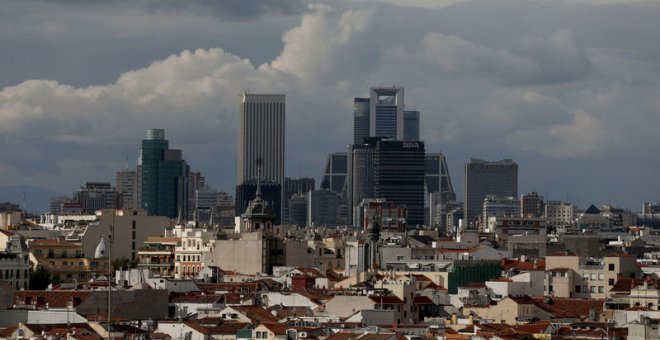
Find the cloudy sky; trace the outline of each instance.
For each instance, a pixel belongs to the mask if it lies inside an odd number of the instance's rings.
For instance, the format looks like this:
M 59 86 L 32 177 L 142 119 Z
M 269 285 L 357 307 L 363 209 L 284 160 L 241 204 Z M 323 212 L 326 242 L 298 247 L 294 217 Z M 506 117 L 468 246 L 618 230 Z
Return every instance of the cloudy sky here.
M 345 0 L 310 2 L 303 0 L 160 1 L 156 0 L 91 2 L 79 0 L 36 1 L 8 0 L 0 2 L 0 186 L 26 184 L 70 194 L 86 180 L 111 180 L 127 159 L 133 168 L 147 128 L 165 128 L 171 147 L 181 149 L 194 170 L 201 171 L 215 188 L 231 192 L 235 183 L 238 97 L 241 90 L 287 94 L 287 175 L 320 177 L 327 153 L 343 151 L 352 138 L 352 97 L 366 95 L 370 86 L 395 85 L 406 87 L 406 107 L 422 111 L 422 135 L 428 151 L 446 153 L 455 187 L 462 197 L 463 165 L 471 157 L 487 159 L 513 158 L 519 163 L 520 193 L 535 190 L 550 199 L 569 200 L 584 208 L 589 204 L 613 204 L 638 210 L 644 201 L 660 201 L 660 2 L 624 0 L 439 0 L 394 1 Z

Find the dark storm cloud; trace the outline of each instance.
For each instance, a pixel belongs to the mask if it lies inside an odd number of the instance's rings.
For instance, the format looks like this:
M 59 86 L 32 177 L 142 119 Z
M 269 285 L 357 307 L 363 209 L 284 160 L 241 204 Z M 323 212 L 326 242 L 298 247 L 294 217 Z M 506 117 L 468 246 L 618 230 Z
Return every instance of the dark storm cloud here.
M 660 162 L 654 155 L 660 152 L 660 137 L 655 131 L 660 124 L 660 47 L 648 42 L 660 39 L 660 6 L 652 3 L 616 3 L 585 0 L 546 2 L 542 9 L 536 1 L 484 0 L 431 9 L 370 2 L 337 2 L 300 7 L 301 3 L 241 2 L 119 2 L 119 6 L 80 4 L 4 3 L 0 13 L 12 13 L 1 23 L 0 40 L 13 58 L 0 57 L 5 88 L 0 91 L 0 136 L 13 147 L 5 148 L 0 175 L 5 181 L 37 184 L 66 193 L 86 179 L 111 178 L 127 157 L 134 164 L 146 128 L 163 127 L 172 146 L 184 150 L 184 157 L 220 189 L 231 190 L 235 180 L 237 95 L 242 90 L 287 93 L 287 173 L 318 177 L 328 152 L 343 151 L 352 138 L 352 97 L 366 94 L 370 86 L 397 84 L 406 88 L 406 106 L 422 111 L 422 135 L 428 151 L 444 151 L 448 156 L 456 189 L 461 192 L 462 164 L 470 158 L 514 158 L 521 164 L 521 191 L 546 191 L 549 199 L 570 199 L 579 204 L 618 202 L 635 209 L 642 200 L 657 200 L 660 190 L 646 185 Z M 37 4 L 44 12 L 26 11 Z M 433 7 L 433 1 L 419 0 L 423 5 Z

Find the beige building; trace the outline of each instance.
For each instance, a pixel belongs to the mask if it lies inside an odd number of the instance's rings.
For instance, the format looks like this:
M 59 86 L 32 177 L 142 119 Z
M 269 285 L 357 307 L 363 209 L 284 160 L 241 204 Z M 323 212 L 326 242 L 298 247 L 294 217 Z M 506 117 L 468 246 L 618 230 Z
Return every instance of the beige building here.
M 107 257 L 98 259 L 83 256 L 82 246 L 81 242 L 67 241 L 63 239 L 41 239 L 28 242 L 30 253 L 30 260 L 33 267 L 40 265 L 50 270 L 51 277 L 59 276 L 64 282 L 83 282 L 97 276 L 107 275 L 109 266 Z M 94 250 L 89 255 L 94 256 Z
M 81 237 L 82 245 L 82 251 L 84 256 L 92 256 L 96 247 L 100 241 L 102 236 L 107 239 L 111 226 L 113 226 L 112 239 L 121 241 L 115 242 L 110 242 L 111 246 L 111 255 L 113 259 L 118 259 L 123 257 L 136 262 L 138 258 L 138 250 L 149 237 L 154 236 L 163 236 L 163 230 L 172 227 L 173 223 L 167 217 L 159 216 L 148 216 L 145 210 L 140 209 L 136 210 L 124 209 L 126 210 L 118 210 L 106 209 L 96 211 L 97 221 L 89 223 L 84 233 Z
M 546 256 L 546 274 L 545 295 L 560 297 L 602 299 L 606 298 L 620 275 L 627 278 L 641 277 L 642 273 L 636 262 L 634 256 L 626 254 L 618 254 L 606 256 L 602 258 L 588 258 L 581 255 L 570 253 L 556 253 Z
M 469 315 L 474 314 L 481 318 L 489 321 L 493 323 L 504 323 L 514 325 L 520 322 L 527 322 L 533 319 L 547 320 L 551 318 L 550 314 L 537 306 L 536 302 L 529 297 L 507 297 L 499 301 L 496 305 L 492 305 L 485 307 L 463 307 L 463 315 Z
M 307 242 L 293 239 L 282 239 L 267 235 L 262 231 L 249 233 L 244 233 L 237 235 L 238 239 L 216 240 L 212 242 L 208 253 L 203 254 L 203 265 L 208 266 L 216 266 L 224 270 L 236 271 L 243 274 L 271 273 L 274 266 L 310 267 L 310 257 L 307 253 Z

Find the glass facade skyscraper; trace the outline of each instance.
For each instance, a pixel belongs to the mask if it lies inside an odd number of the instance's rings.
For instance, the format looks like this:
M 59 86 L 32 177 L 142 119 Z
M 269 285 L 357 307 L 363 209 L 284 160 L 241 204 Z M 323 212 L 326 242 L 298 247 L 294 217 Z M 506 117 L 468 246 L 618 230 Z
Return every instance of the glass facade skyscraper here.
M 404 111 L 404 133 L 403 140 L 410 141 L 420 141 L 420 111 Z
M 181 150 L 175 150 L 169 149 L 169 144 L 162 129 L 149 129 L 147 135 L 147 139 L 143 140 L 140 159 L 141 202 L 142 208 L 146 209 L 149 215 L 164 216 L 171 218 L 177 217 L 180 209 L 184 217 L 187 211 L 187 192 L 189 167 L 183 158 Z
M 404 89 L 401 87 L 373 87 L 370 92 L 370 122 L 369 135 L 373 137 L 379 137 L 388 138 L 394 140 L 403 140 L 404 122 L 403 112 L 404 104 Z
M 370 117 L 370 98 L 354 98 L 354 144 L 362 144 L 369 135 Z

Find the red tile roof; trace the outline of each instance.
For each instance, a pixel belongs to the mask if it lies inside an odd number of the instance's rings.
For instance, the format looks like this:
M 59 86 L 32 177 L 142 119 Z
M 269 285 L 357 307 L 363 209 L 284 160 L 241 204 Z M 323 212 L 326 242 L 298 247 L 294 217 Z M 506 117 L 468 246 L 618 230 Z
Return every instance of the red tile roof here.
M 539 307 L 550 313 L 557 318 L 573 318 L 584 319 L 588 318 L 591 311 L 602 314 L 604 306 L 604 300 L 592 299 L 559 298 L 553 298 L 548 300 L 544 297 L 534 297 L 530 299 L 533 299 Z
M 268 329 L 276 335 L 285 335 L 288 328 L 289 328 L 287 325 L 274 323 L 263 323 L 260 325 L 262 325 Z
M 94 294 L 94 291 L 49 291 L 27 290 L 25 291 L 18 291 L 14 292 L 14 300 L 16 304 L 22 304 L 26 303 L 26 300 L 30 300 L 30 304 L 37 303 L 38 306 L 43 306 L 47 303 L 50 308 L 66 308 L 69 301 L 73 301 L 75 306 Z

